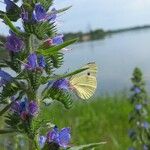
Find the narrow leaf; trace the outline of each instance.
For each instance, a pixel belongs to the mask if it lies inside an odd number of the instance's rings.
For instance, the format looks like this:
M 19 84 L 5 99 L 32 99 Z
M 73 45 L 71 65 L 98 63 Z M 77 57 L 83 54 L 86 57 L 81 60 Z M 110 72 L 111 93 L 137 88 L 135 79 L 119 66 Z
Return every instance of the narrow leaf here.
M 73 6 L 69 6 L 67 7 L 66 7 L 62 9 L 56 10 L 56 13 L 61 13 L 67 11 L 68 10 Z M 53 14 L 53 11 L 52 11 L 48 13 L 49 15 Z
M 4 130 L 0 129 L 0 134 L 4 134 L 16 132 L 15 130 L 8 130 L 2 129 Z
M 11 107 L 12 103 L 13 103 L 15 102 L 11 102 L 11 103 L 4 107 L 0 112 L 0 116 L 1 116 Z
M 70 40 L 65 42 L 64 43 L 57 46 L 52 47 L 48 49 L 44 49 L 44 50 L 39 49 L 37 52 L 45 56 L 48 56 L 53 54 L 66 47 L 67 46 L 68 46 L 76 42 L 77 42 L 78 39 L 72 39 L 74 40 Z
M 106 142 L 102 142 L 98 143 L 93 143 L 85 145 L 77 146 L 69 148 L 68 150 L 88 150 L 90 148 L 98 147 L 98 146 L 106 144 Z
M 30 52 L 35 52 L 39 47 L 41 43 L 41 41 L 33 34 L 31 34 L 29 38 L 29 42 Z
M 7 24 L 13 32 L 17 34 L 19 36 L 25 35 L 24 34 L 24 33 L 19 31 L 19 29 L 15 27 L 7 16 L 8 15 L 4 15 L 4 18 L 3 18 L 5 22 L 5 24 Z
M 62 9 L 57 10 L 57 13 L 61 13 L 65 11 L 66 11 L 72 7 L 73 6 L 70 6 L 66 7 Z
M 70 73 L 63 75 L 55 77 L 51 77 L 50 80 L 57 80 L 69 77 L 82 72 L 88 69 L 89 68 L 81 68 L 83 69 L 79 69 Z

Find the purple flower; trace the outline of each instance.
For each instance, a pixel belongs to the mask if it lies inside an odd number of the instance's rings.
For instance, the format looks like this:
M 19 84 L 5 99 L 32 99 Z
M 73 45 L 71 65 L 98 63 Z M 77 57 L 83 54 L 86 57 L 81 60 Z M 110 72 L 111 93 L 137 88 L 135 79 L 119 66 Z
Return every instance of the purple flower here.
M 59 135 L 59 131 L 57 127 L 54 127 L 52 131 L 48 132 L 47 136 L 47 140 L 50 144 L 50 142 L 54 142 L 58 143 L 57 139 Z
M 131 128 L 128 132 L 128 136 L 131 138 L 137 137 L 136 136 L 136 132 L 132 129 Z
M 54 127 L 52 131 L 48 132 L 47 136 L 47 140 L 49 143 L 53 142 L 58 144 L 60 147 L 67 148 L 69 144 L 71 139 L 70 128 L 64 128 L 59 131 L 57 127 Z
M 7 12 L 11 9 L 15 8 L 16 4 L 13 2 L 9 0 L 4 0 L 4 2 L 6 5 L 6 10 Z
M 17 114 L 22 118 L 20 119 L 27 120 L 27 118 L 31 117 L 35 117 L 37 115 L 38 111 L 38 106 L 36 102 L 32 101 L 29 102 L 29 100 L 25 98 L 23 101 L 17 101 L 12 105 L 11 110 L 15 113 Z
M 41 21 L 45 21 L 46 17 L 47 19 L 47 15 L 46 11 L 43 6 L 39 3 L 37 3 L 36 5 L 35 3 L 35 8 L 33 14 L 34 19 L 39 22 Z
M 55 21 L 55 20 L 57 16 L 57 12 L 55 8 L 52 9 L 50 13 L 47 13 L 44 7 L 39 3 L 35 4 L 35 7 L 33 13 L 33 20 L 38 21 L 36 22 L 47 21 Z
M 4 71 L 0 69 L 0 77 L 7 81 L 9 81 L 13 79 L 13 77 L 11 75 Z
M 45 68 L 46 64 L 44 56 L 41 55 L 41 57 L 40 55 L 38 61 L 39 67 L 44 68 Z
M 137 94 L 141 93 L 141 89 L 137 87 L 135 87 L 134 90 L 135 94 Z
M 24 22 L 28 22 L 29 20 L 28 12 L 24 10 L 23 10 L 21 14 L 21 18 L 22 18 Z
M 0 69 L 0 88 L 3 84 L 4 85 L 13 80 L 13 77 L 6 72 Z
M 146 129 L 149 129 L 150 125 L 149 123 L 145 121 L 145 122 L 142 123 L 141 126 Z
M 26 69 L 31 70 L 35 70 L 39 68 L 41 69 L 45 68 L 46 65 L 45 60 L 43 56 L 39 56 L 39 60 L 38 58 L 36 54 L 37 53 L 33 53 L 29 55 L 27 59 L 27 64 L 25 66 Z
M 12 34 L 11 35 L 7 37 L 5 46 L 7 50 L 8 49 L 10 51 L 14 52 L 18 52 L 22 50 L 23 46 L 23 40 L 22 42 L 21 38 L 17 37 L 14 33 Z
M 44 136 L 40 136 L 39 139 L 39 143 L 41 150 L 44 146 L 46 141 L 46 137 Z
M 17 100 L 12 106 L 11 109 L 13 112 L 20 114 L 20 104 Z
M 53 8 L 48 16 L 48 21 L 55 21 L 57 17 L 57 10 L 54 8 Z
M 70 128 L 63 128 L 59 133 L 58 141 L 59 145 L 60 146 L 64 148 L 68 147 L 69 144 L 71 139 L 70 130 Z
M 136 104 L 135 107 L 136 110 L 139 111 L 142 109 L 142 104 Z
M 36 53 L 33 53 L 29 55 L 27 59 L 27 63 L 25 67 L 29 70 L 33 70 L 36 69 L 37 65 L 37 57 Z
M 62 79 L 55 81 L 52 86 L 52 88 L 56 88 L 62 90 L 68 90 L 69 88 L 69 83 L 68 79 Z
M 31 116 L 36 116 L 38 112 L 38 106 L 36 102 L 35 101 L 31 101 L 28 106 L 28 111 Z
M 65 37 L 61 34 L 59 35 L 55 36 L 57 37 L 52 38 L 52 44 L 57 45 L 64 43 L 63 42 L 63 37 Z
M 148 146 L 144 144 L 143 146 L 143 150 L 149 150 Z
M 128 150 L 137 150 L 133 147 L 129 147 L 131 148 L 128 148 Z

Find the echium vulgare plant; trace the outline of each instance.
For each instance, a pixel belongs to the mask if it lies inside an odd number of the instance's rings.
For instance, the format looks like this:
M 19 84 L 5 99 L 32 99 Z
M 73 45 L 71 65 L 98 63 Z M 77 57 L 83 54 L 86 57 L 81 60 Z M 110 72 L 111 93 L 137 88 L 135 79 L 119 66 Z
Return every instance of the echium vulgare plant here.
M 16 1 L 4 0 L 6 7 L 6 12 L 0 11 L 0 17 L 4 24 L 8 26 L 10 29 L 8 37 L 0 43 L 1 49 L 5 49 L 8 53 L 8 57 L 1 60 L 0 65 L 0 86 L 1 90 L 0 97 L 0 116 L 5 118 L 5 129 L 0 129 L 0 134 L 11 133 L 21 134 L 28 138 L 29 144 L 29 149 L 34 150 L 53 150 L 66 149 L 70 150 L 87 149 L 97 146 L 104 143 L 97 143 L 86 145 L 73 147 L 70 143 L 71 137 L 71 129 L 67 127 L 60 129 L 55 125 L 50 129 L 43 133 L 47 128 L 48 124 L 51 125 L 50 121 L 40 117 L 42 113 L 42 103 L 45 99 L 56 100 L 62 103 L 68 110 L 72 105 L 71 93 L 70 90 L 76 91 L 79 97 L 84 98 L 88 98 L 96 87 L 96 79 L 94 76 L 96 72 L 95 64 L 91 63 L 80 69 L 73 72 L 60 75 L 54 74 L 54 71 L 62 66 L 63 60 L 63 56 L 62 49 L 69 45 L 73 44 L 76 40 L 63 41 L 63 35 L 57 33 L 56 24 L 56 20 L 59 13 L 66 11 L 69 7 L 59 10 L 52 8 L 53 0 L 23 0 L 21 6 L 16 5 Z M 83 85 L 87 93 L 81 88 L 81 91 L 76 89 L 71 85 L 69 80 L 72 76 L 72 82 L 78 82 L 78 84 L 82 81 L 90 81 L 89 86 L 86 88 L 87 83 Z M 23 29 L 15 26 L 14 23 L 20 19 L 21 20 Z M 87 73 L 84 77 L 82 74 L 83 80 L 76 80 L 73 76 L 77 75 L 78 79 L 85 70 Z M 13 75 L 7 72 L 8 68 L 13 72 Z M 92 69 L 90 73 L 87 71 L 91 65 Z
M 148 117 L 149 119 L 148 102 L 149 104 L 148 99 L 147 93 L 145 89 L 145 82 L 144 82 L 141 70 L 139 68 L 135 68 L 133 74 L 133 76 L 131 80 L 133 84 L 132 88 L 131 89 L 132 94 L 130 98 L 131 105 L 133 106 L 133 109 L 129 116 L 130 130 L 129 128 L 128 134 L 131 139 L 133 144 L 129 149 L 130 150 L 150 150 L 150 123 Z

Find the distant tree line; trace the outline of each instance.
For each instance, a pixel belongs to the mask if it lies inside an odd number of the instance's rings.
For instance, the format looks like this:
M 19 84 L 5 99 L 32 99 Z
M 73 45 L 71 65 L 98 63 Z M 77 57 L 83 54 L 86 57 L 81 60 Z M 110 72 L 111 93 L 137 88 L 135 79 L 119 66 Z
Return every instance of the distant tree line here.
M 125 32 L 130 31 L 134 31 L 144 29 L 149 29 L 150 27 L 150 25 L 145 25 L 143 26 L 139 26 L 126 28 L 113 30 L 108 30 L 106 31 L 102 29 L 97 29 L 92 31 L 86 32 L 88 33 L 79 32 L 73 33 L 75 32 L 65 33 L 64 35 L 64 39 L 67 40 L 71 38 L 79 38 L 79 42 L 89 41 L 94 40 L 104 39 L 106 36 L 117 33 Z

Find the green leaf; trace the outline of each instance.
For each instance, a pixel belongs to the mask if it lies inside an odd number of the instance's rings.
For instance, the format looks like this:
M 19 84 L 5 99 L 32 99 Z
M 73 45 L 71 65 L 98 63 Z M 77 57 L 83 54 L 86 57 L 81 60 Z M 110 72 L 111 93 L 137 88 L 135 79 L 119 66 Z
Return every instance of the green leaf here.
M 21 8 L 19 7 L 13 2 L 13 6 L 12 4 L 10 8 L 6 13 L 6 14 L 10 20 L 16 22 L 20 17 L 21 12 Z
M 6 134 L 16 132 L 15 130 L 10 130 L 2 129 L 4 130 L 0 129 L 0 134 Z
M 38 3 L 39 1 L 46 10 L 47 12 L 48 10 L 53 3 L 53 0 L 38 0 Z
M 15 103 L 16 100 L 21 99 L 24 94 L 24 92 L 20 92 L 18 98 L 15 98 L 17 99 L 11 102 L 11 103 L 6 105 L 0 112 L 0 116 L 2 116 L 5 112 L 9 110 L 13 103 Z
M 29 42 L 30 52 L 34 52 L 38 49 L 41 44 L 41 41 L 35 36 L 37 35 L 31 34 L 29 38 Z
M 13 102 L 9 104 L 3 108 L 0 112 L 0 116 L 1 116 L 11 107 Z
M 67 7 L 66 7 L 62 9 L 56 10 L 56 13 L 61 13 L 67 11 L 68 10 L 73 6 L 69 6 Z M 48 14 L 52 14 L 54 12 L 51 12 Z
M 49 56 L 56 53 L 57 52 L 62 49 L 78 41 L 78 40 L 76 37 L 75 39 L 69 40 L 65 42 L 62 44 L 56 46 L 50 47 L 52 48 L 44 49 L 45 50 L 40 49 L 37 51 L 38 53 L 44 55 L 45 56 Z
M 3 18 L 5 22 L 5 24 L 7 24 L 11 30 L 15 33 L 17 34 L 15 35 L 22 36 L 23 35 L 24 37 L 25 33 L 21 32 L 20 31 L 20 30 L 13 25 L 11 21 L 7 16 L 8 15 L 4 15 L 4 18 Z
M 38 39 L 42 40 L 47 38 L 48 37 L 52 37 L 55 33 L 56 35 L 55 30 L 56 32 L 54 23 L 51 23 L 47 21 L 46 22 L 42 22 L 34 24 L 34 23 L 32 24 L 24 23 L 24 28 L 26 33 L 27 32 L 29 34 L 33 34 L 37 36 Z
M 5 63 L 1 62 L 0 63 L 0 68 L 8 67 Z
M 56 77 L 52 77 L 48 80 L 50 81 L 53 80 L 57 80 L 69 77 L 82 72 L 88 69 L 89 68 L 81 68 L 83 69 L 79 69 L 70 73 L 63 75 L 61 75 Z
M 72 107 L 73 99 L 72 101 L 71 96 L 69 92 L 57 89 L 51 88 L 49 89 L 48 89 L 42 93 L 43 97 L 43 100 L 49 98 L 53 98 L 51 99 L 56 100 L 62 103 L 66 109 L 70 109 Z
M 6 13 L 0 10 L 0 18 L 3 19 L 5 14 Z
M 62 9 L 57 10 L 57 13 L 61 13 L 70 9 L 72 6 L 67 6 L 69 7 L 66 7 Z
M 102 145 L 106 144 L 106 142 L 101 142 L 99 143 L 92 143 L 90 144 L 77 146 L 66 149 L 69 150 L 89 150 L 89 147 L 91 149 L 99 146 Z

